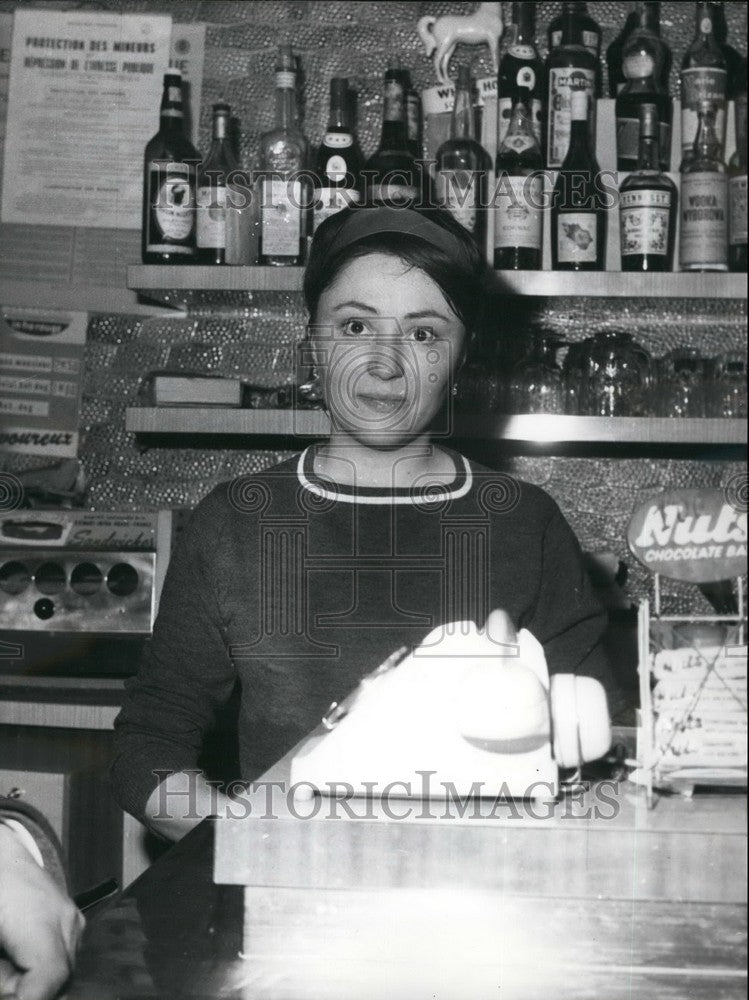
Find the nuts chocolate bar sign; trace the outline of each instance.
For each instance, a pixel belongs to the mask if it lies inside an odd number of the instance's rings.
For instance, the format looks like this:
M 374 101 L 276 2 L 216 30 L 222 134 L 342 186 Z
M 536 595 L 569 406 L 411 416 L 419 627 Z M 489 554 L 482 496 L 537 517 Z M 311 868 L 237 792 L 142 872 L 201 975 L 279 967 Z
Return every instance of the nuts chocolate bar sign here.
M 746 504 L 726 491 L 715 489 L 679 489 L 660 495 L 636 507 L 629 524 L 628 539 L 630 548 L 638 560 L 652 572 L 678 580 L 703 583 L 729 579 L 747 573 L 747 519 Z

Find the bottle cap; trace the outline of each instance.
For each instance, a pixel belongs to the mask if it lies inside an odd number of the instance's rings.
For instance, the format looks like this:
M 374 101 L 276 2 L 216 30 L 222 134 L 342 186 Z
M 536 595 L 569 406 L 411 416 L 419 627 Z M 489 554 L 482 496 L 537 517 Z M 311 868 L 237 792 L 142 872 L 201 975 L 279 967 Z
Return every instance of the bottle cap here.
M 216 103 L 212 106 L 213 114 L 214 116 L 221 115 L 230 116 L 230 106 L 224 102 L 220 102 Z

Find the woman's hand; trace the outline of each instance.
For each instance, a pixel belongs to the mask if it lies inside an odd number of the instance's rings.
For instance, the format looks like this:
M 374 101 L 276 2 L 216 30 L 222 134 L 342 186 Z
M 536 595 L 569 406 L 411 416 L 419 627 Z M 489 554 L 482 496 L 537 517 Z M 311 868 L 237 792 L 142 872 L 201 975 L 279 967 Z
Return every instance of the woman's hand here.
M 20 1000 L 50 1000 L 57 995 L 71 974 L 78 944 L 85 922 L 83 916 L 46 870 L 38 864 L 13 830 L 0 823 L 0 950 L 7 958 L 0 959 L 0 998 L 11 997 Z

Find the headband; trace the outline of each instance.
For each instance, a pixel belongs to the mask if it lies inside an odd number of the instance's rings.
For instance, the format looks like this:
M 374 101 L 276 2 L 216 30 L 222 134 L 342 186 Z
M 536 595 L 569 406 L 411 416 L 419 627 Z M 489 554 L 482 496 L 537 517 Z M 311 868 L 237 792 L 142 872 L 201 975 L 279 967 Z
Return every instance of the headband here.
M 382 206 L 352 210 L 329 244 L 325 256 L 329 258 L 352 244 L 370 236 L 390 233 L 407 235 L 421 240 L 443 251 L 447 256 L 471 270 L 475 270 L 475 262 L 462 242 L 454 235 L 427 217 L 411 209 Z

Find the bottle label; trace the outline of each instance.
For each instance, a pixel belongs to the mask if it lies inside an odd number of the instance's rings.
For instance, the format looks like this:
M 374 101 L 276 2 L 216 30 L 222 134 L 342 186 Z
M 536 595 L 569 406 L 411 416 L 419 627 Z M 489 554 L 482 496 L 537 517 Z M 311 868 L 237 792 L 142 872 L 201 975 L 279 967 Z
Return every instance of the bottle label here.
M 330 149 L 345 149 L 350 148 L 353 144 L 353 136 L 347 133 L 329 132 L 325 134 L 323 141 L 323 146 Z
M 525 59 L 531 60 L 537 57 L 533 46 L 521 44 L 512 44 L 507 50 L 510 55 L 520 60 Z
M 158 165 L 152 164 L 149 173 L 149 202 L 150 206 L 148 231 L 146 241 L 147 252 L 194 253 L 193 241 L 195 222 L 194 169 L 191 165 L 180 163 L 162 163 Z
M 562 29 L 551 32 L 550 37 L 550 41 L 551 47 L 557 47 L 561 45 L 562 37 Z
M 681 89 L 682 111 L 681 115 L 682 131 L 682 152 L 690 152 L 693 146 L 698 127 L 698 109 L 700 101 L 711 101 L 717 105 L 717 112 L 715 126 L 719 142 L 724 143 L 726 123 L 727 75 L 726 70 L 711 67 L 683 69 L 681 75 Z
M 436 196 L 439 204 L 445 207 L 456 220 L 471 233 L 475 233 L 481 208 L 480 199 L 480 180 L 475 172 L 463 170 L 441 170 L 436 173 L 435 184 Z
M 181 86 L 168 86 L 167 89 L 167 101 L 175 103 L 181 103 L 182 99 Z
M 616 136 L 617 156 L 618 160 L 627 160 L 637 163 L 639 152 L 639 137 L 640 127 L 639 118 L 617 117 L 616 122 Z M 671 131 L 669 123 L 660 122 L 659 127 L 659 145 L 661 165 L 667 169 L 669 165 L 667 154 L 670 149 L 671 141 Z
M 417 188 L 410 185 L 390 183 L 379 184 L 375 183 L 370 186 L 369 190 L 370 200 L 375 204 L 382 204 L 411 206 L 419 199 L 419 192 Z
M 731 178 L 729 184 L 730 208 L 730 246 L 747 244 L 747 174 Z
M 361 197 L 357 191 L 339 187 L 324 187 L 316 192 L 313 208 L 313 232 L 326 219 L 345 208 L 359 204 Z
M 285 71 L 277 71 L 275 74 L 275 85 L 277 89 L 295 89 L 295 72 L 292 70 L 287 70 Z
M 669 242 L 669 215 L 671 204 L 671 192 L 658 190 L 622 191 L 620 205 L 621 255 L 625 256 L 645 254 L 667 256 Z
M 585 90 L 588 95 L 588 117 L 591 141 L 594 146 L 595 108 L 595 71 L 578 67 L 566 68 L 552 68 L 549 72 L 549 96 L 547 141 L 547 167 L 554 169 L 561 167 L 568 149 L 571 131 L 571 107 L 573 90 Z
M 626 79 L 645 79 L 651 77 L 655 70 L 655 63 L 652 57 L 649 53 L 642 51 L 638 51 L 629 54 L 623 61 L 622 71 Z
M 337 155 L 333 155 L 328 158 L 325 167 L 325 175 L 331 180 L 335 182 L 340 181 L 344 181 L 347 173 L 347 164 L 345 159 L 341 156 Z
M 683 174 L 682 181 L 680 250 L 680 264 L 683 269 L 713 268 L 727 270 L 728 222 L 728 184 L 726 174 L 708 171 Z
M 263 202 L 261 208 L 261 251 L 264 256 L 283 257 L 299 257 L 300 247 L 302 225 L 302 212 L 301 205 L 302 191 L 301 182 L 267 179 L 264 181 Z
M 599 37 L 595 32 L 583 30 L 582 33 L 582 43 L 585 48 L 595 56 L 598 57 Z
M 570 213 L 560 213 L 557 218 L 557 229 L 556 233 L 558 262 L 563 263 L 596 263 L 598 250 L 597 241 L 597 221 L 595 212 L 574 212 Z
M 226 248 L 226 217 L 227 187 L 217 185 L 207 185 L 198 187 L 197 194 L 196 231 L 196 240 L 198 248 Z
M 268 170 L 279 174 L 290 175 L 303 169 L 303 158 L 301 149 L 294 144 L 284 141 L 280 141 L 265 151 L 265 158 Z
M 396 121 L 400 122 L 404 120 L 405 106 L 404 92 L 402 84 L 398 80 L 393 79 L 385 81 L 384 94 L 384 109 L 383 118 L 387 121 Z
M 507 133 L 512 115 L 512 97 L 500 97 L 498 101 L 499 114 L 498 115 L 498 146 L 502 144 Z M 532 127 L 537 140 L 540 146 L 542 142 L 542 116 L 543 106 L 541 101 L 536 99 L 531 99 L 531 105 Z
M 510 176 L 503 174 L 499 178 L 495 200 L 495 227 L 494 246 L 498 249 L 519 247 L 540 250 L 542 243 L 543 195 L 543 182 L 541 176 Z

